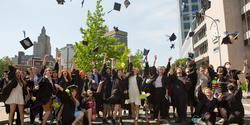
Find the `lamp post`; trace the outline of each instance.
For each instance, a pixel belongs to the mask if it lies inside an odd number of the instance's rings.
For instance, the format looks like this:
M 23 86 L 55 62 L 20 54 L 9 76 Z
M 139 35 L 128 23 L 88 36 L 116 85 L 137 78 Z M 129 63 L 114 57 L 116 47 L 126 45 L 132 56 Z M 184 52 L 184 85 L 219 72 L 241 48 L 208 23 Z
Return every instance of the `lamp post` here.
M 212 20 L 213 21 L 210 27 L 210 30 L 212 26 L 214 22 L 216 26 L 217 35 L 216 38 L 218 41 L 219 53 L 219 57 L 220 67 L 222 65 L 221 54 L 221 49 L 220 38 L 218 25 L 217 20 L 213 18 L 210 16 L 203 14 L 205 15 L 201 15 L 208 18 Z
M 219 61 L 221 66 L 222 64 L 221 55 L 221 51 L 220 38 L 218 25 L 217 21 L 219 20 L 213 18 L 210 16 L 203 14 L 202 13 L 197 11 L 196 14 L 196 20 L 203 16 L 203 17 L 207 18 L 206 17 L 212 20 L 212 23 L 210 28 L 211 30 L 212 25 L 215 24 L 216 28 L 216 35 L 217 35 L 215 40 L 219 41 L 218 42 L 219 57 Z

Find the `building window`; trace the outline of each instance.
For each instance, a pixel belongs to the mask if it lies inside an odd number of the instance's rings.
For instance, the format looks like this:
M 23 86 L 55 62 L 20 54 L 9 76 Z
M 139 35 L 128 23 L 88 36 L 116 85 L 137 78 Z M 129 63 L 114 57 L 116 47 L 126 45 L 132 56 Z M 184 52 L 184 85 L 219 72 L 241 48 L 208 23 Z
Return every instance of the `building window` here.
M 182 0 L 182 2 L 187 3 L 188 3 L 188 0 Z
M 191 0 L 191 2 L 195 3 L 199 1 L 197 0 Z
M 184 14 L 183 16 L 183 20 L 186 21 L 186 20 L 190 20 L 190 18 L 188 14 Z
M 189 12 L 189 6 L 186 6 L 183 11 L 184 12 Z
M 204 54 L 208 51 L 208 41 L 207 40 L 205 41 L 200 45 L 194 49 L 195 51 L 195 57 L 197 57 Z
M 192 5 L 192 11 L 198 11 L 198 5 Z
M 185 39 L 188 34 L 188 32 L 184 32 L 184 33 Z
M 189 29 L 190 27 L 190 23 L 184 23 L 184 29 Z

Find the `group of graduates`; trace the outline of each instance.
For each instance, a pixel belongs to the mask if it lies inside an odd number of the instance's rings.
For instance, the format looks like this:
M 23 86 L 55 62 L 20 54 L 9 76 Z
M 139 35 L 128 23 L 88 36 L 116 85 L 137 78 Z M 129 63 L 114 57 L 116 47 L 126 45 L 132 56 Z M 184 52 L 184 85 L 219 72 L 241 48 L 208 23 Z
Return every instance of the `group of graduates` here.
M 176 64 L 171 64 L 171 56 L 168 60 L 168 64 L 164 66 L 155 67 L 157 57 L 156 55 L 152 66 L 150 66 L 146 55 L 144 64 L 140 61 L 142 69 L 134 66 L 131 60 L 132 56 L 128 53 L 128 61 L 125 69 L 115 69 L 115 60 L 111 58 L 112 62 L 110 66 L 107 60 L 108 56 L 104 56 L 103 65 L 99 72 L 95 66 L 90 74 L 82 70 L 77 69 L 74 61 L 70 71 L 63 69 L 60 63 L 60 53 L 54 68 L 46 67 L 48 56 L 44 57 L 42 68 L 40 72 L 35 67 L 29 68 L 25 71 L 20 70 L 11 65 L 11 60 L 7 57 L 6 58 L 9 63 L 9 71 L 4 73 L 0 86 L 0 91 L 2 91 L 2 98 L 6 106 L 6 112 L 9 113 L 9 125 L 13 124 L 14 115 L 17 111 L 17 124 L 24 125 L 24 108 L 30 109 L 30 124 L 34 124 L 35 119 L 38 114 L 42 125 L 46 125 L 50 116 L 53 115 L 57 121 L 57 124 L 66 125 L 87 124 L 91 125 L 102 112 L 102 116 L 103 124 L 108 124 L 109 119 L 113 125 L 117 123 L 122 124 L 124 115 L 123 110 L 129 110 L 129 114 L 136 124 L 139 119 L 139 109 L 142 108 L 145 113 L 145 124 L 149 124 L 150 113 L 157 123 L 163 119 L 170 120 L 169 107 L 173 106 L 174 112 L 177 111 L 177 116 L 173 115 L 176 123 L 184 124 L 202 124 L 215 125 L 216 117 L 222 118 L 218 121 L 226 125 L 233 123 L 244 124 L 244 109 L 241 101 L 242 95 L 241 84 L 238 77 L 239 74 L 244 74 L 248 79 L 247 69 L 248 61 L 244 59 L 243 66 L 243 70 L 241 71 L 231 68 L 230 62 L 226 62 L 224 66 L 219 66 L 215 71 L 212 65 L 208 64 L 206 60 L 198 67 L 196 63 L 192 58 L 188 58 L 185 62 L 185 68 L 180 67 Z M 187 119 L 187 107 L 190 106 L 192 118 L 192 123 Z

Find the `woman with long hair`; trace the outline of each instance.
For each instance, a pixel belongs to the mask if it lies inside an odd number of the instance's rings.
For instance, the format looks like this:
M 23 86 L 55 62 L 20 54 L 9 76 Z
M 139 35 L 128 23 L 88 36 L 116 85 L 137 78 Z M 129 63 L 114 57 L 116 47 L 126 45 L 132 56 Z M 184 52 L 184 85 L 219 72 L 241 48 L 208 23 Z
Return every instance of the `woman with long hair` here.
M 50 68 L 46 68 L 44 74 L 44 75 L 39 82 L 38 91 L 37 99 L 42 105 L 43 109 L 45 112 L 44 116 L 43 117 L 42 125 L 46 125 L 47 120 L 50 115 L 50 111 L 53 101 L 53 100 L 55 97 L 56 92 L 54 84 L 52 80 L 52 69 Z
M 73 122 L 75 118 L 74 113 L 75 115 L 75 110 L 76 112 L 80 104 L 79 100 L 77 96 L 78 91 L 77 90 L 78 87 L 74 85 L 70 86 L 69 86 L 65 89 L 59 85 L 57 84 L 55 84 L 56 89 L 58 89 L 59 90 L 57 94 L 57 95 L 59 98 L 62 104 L 64 105 L 62 111 L 62 124 L 65 125 L 71 125 Z M 70 91 L 67 91 L 68 90 Z
M 12 66 L 11 63 L 10 59 L 7 56 L 6 59 L 8 61 L 10 73 L 9 71 L 9 77 L 11 78 L 10 82 L 4 90 L 3 94 L 4 94 L 8 91 L 6 96 L 8 96 L 7 100 L 4 102 L 9 105 L 10 105 L 9 121 L 9 125 L 13 125 L 12 124 L 14 117 L 14 113 L 18 105 L 18 110 L 20 114 L 20 117 L 21 125 L 24 125 L 24 103 L 25 105 L 24 99 L 24 95 L 23 90 L 24 84 L 22 80 L 21 79 L 21 71 Z M 8 88 L 10 90 L 7 90 Z
M 137 67 L 133 67 L 133 65 L 131 61 L 131 56 L 132 55 L 128 54 L 128 65 L 127 69 L 128 77 L 128 84 L 129 100 L 131 105 L 132 117 L 136 118 L 135 119 L 135 122 L 137 122 L 139 117 L 139 108 L 141 104 L 141 99 L 139 97 L 141 93 L 142 89 L 142 84 L 143 80 L 141 76 L 139 76 L 139 69 Z
M 97 111 L 96 108 L 97 104 L 96 106 L 96 99 L 100 97 L 100 94 L 102 86 L 104 82 L 105 81 L 100 81 L 98 85 L 97 91 L 95 92 L 90 89 L 87 90 L 86 95 L 83 95 L 83 97 L 81 101 L 81 106 L 82 110 L 80 111 L 81 110 L 76 110 L 74 116 L 75 114 L 75 119 L 73 123 L 71 124 L 73 125 L 77 124 L 79 120 L 83 118 L 85 113 L 86 113 L 88 121 L 88 124 L 91 125 L 92 125 L 92 121 L 96 120 Z

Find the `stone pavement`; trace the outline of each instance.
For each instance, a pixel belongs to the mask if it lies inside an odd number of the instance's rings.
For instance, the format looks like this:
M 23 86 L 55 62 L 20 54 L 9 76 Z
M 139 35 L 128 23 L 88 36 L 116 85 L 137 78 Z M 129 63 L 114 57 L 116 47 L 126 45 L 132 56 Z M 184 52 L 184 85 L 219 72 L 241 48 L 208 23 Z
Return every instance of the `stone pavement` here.
M 250 98 L 246 99 L 244 99 L 242 100 L 245 110 L 245 125 L 250 125 Z M 7 125 L 8 121 L 8 114 L 6 114 L 4 105 L 1 101 L 0 103 L 0 125 Z M 124 125 L 133 125 L 135 124 L 133 119 L 125 118 L 124 119 Z M 142 114 L 144 114 L 142 110 L 140 110 L 141 118 L 138 122 L 138 125 L 143 125 L 145 124 L 145 120 L 143 119 L 144 115 Z M 159 124 L 164 125 L 176 125 L 178 124 L 174 124 L 174 120 L 173 119 L 169 121 L 171 122 L 167 124 L 166 121 L 163 121 Z M 26 114 L 25 117 L 25 125 L 29 125 L 29 115 Z M 101 119 L 97 119 L 97 121 L 92 124 L 96 124 L 100 125 L 102 124 L 102 120 Z M 151 124 L 153 125 L 156 124 L 151 118 L 150 123 Z M 40 122 L 39 121 L 37 117 L 36 119 L 36 124 L 39 125 Z M 189 110 L 188 112 L 188 116 L 190 116 Z M 172 109 L 170 109 L 170 113 L 172 112 Z M 111 124 L 111 122 L 109 119 L 109 123 Z M 172 114 L 170 114 L 170 116 L 171 118 Z

